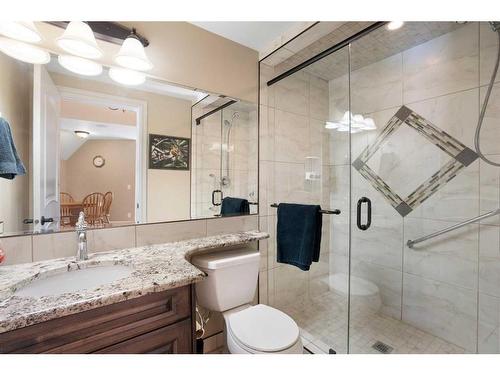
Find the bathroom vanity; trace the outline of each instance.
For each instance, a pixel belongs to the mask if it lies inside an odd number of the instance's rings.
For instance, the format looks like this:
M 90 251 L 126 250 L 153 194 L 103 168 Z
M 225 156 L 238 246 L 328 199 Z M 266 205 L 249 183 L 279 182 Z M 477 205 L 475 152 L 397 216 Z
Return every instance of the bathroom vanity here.
M 160 354 L 193 353 L 193 337 L 194 329 L 192 320 L 194 304 L 192 300 L 193 294 L 189 285 L 167 291 L 154 293 L 141 297 L 70 315 L 0 334 L 0 347 L 2 353 L 151 353 Z
M 191 255 L 210 250 L 231 248 L 267 238 L 268 234 L 255 231 L 207 237 L 172 243 L 90 254 L 88 260 L 76 262 L 73 257 L 10 266 L 0 267 L 0 353 L 194 353 L 195 316 L 194 283 L 205 279 L 205 274 L 189 262 Z M 78 278 L 85 273 L 107 267 L 109 271 L 107 283 L 86 288 L 85 284 L 91 277 Z M 122 274 L 113 280 L 108 279 L 118 267 L 131 269 L 126 275 Z M 63 292 L 52 293 L 43 288 L 56 288 L 49 285 L 63 284 Z

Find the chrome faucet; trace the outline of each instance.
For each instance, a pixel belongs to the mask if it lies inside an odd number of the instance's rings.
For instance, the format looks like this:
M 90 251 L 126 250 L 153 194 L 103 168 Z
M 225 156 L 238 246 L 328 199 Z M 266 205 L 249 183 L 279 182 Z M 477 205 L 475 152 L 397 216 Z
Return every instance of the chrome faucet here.
M 87 238 L 86 234 L 87 224 L 85 218 L 84 212 L 80 212 L 78 220 L 76 224 L 76 229 L 78 245 L 77 250 L 76 261 L 88 260 L 87 242 Z

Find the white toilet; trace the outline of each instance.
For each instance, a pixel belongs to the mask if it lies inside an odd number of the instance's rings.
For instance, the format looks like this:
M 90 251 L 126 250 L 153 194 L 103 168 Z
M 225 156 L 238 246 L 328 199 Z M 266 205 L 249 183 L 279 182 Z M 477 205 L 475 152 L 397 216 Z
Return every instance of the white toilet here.
M 198 304 L 206 309 L 222 313 L 225 321 L 225 333 L 228 350 L 233 354 L 302 354 L 303 348 L 298 327 L 294 320 L 286 314 L 269 306 L 259 304 L 255 306 L 249 305 L 254 297 L 258 279 L 260 255 L 255 250 L 246 248 L 239 248 L 230 250 L 213 252 L 195 256 L 190 260 L 193 264 L 208 274 L 208 278 L 196 284 L 196 294 Z

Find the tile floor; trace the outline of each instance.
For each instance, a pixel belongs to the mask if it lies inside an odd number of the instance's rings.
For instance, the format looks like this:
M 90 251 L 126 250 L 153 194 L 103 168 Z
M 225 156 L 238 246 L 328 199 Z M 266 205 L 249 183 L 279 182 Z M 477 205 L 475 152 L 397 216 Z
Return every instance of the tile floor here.
M 352 311 L 351 315 L 349 353 L 370 354 L 379 354 L 377 350 L 372 347 L 378 340 L 394 348 L 390 354 L 421 354 L 428 353 L 432 354 L 465 353 L 464 349 L 435 336 L 418 329 L 404 322 L 377 312 L 367 312 L 365 308 L 364 311 Z M 293 317 L 301 329 L 301 334 L 305 348 L 314 354 L 327 354 L 333 348 L 338 354 L 347 353 L 347 304 L 344 296 L 328 291 L 311 297 L 305 297 L 300 301 L 294 301 L 294 305 L 282 306 L 274 306 Z

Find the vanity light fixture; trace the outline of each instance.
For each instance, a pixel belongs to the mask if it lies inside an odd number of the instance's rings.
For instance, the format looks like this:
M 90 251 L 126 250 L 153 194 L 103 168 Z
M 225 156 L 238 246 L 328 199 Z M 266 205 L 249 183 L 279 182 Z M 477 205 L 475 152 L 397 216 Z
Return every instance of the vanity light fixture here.
M 0 51 L 13 58 L 21 61 L 33 64 L 47 64 L 50 60 L 50 54 L 43 49 L 33 45 L 16 40 L 4 37 L 0 37 Z
M 80 57 L 71 55 L 58 55 L 58 61 L 60 65 L 71 72 L 86 76 L 96 76 L 101 74 L 103 69 L 101 64 L 97 63 L 97 62 Z
M 402 27 L 404 23 L 403 21 L 392 21 L 387 24 L 387 29 L 392 31 L 398 29 Z
M 121 47 L 119 53 L 115 56 L 114 61 L 119 65 L 124 68 L 141 71 L 146 71 L 152 69 L 153 65 L 146 55 L 145 50 L 143 45 L 137 36 L 135 29 L 132 29 L 132 34 L 126 38 Z
M 24 42 L 31 43 L 36 43 L 41 42 L 42 38 L 36 27 L 32 21 L 0 21 L 0 33 L 10 38 Z
M 90 133 L 86 131 L 85 131 L 78 130 L 74 131 L 74 134 L 79 137 L 84 139 L 89 137 Z
M 96 59 L 100 58 L 103 54 L 102 50 L 98 47 L 93 31 L 87 23 L 80 21 L 71 21 L 67 26 L 62 36 L 57 39 L 57 45 L 65 51 L 69 53 L 83 58 Z
M 136 71 L 134 70 L 115 67 L 111 67 L 109 70 L 109 77 L 114 81 L 121 84 L 130 86 L 139 85 L 145 82 L 147 76 L 142 72 Z

